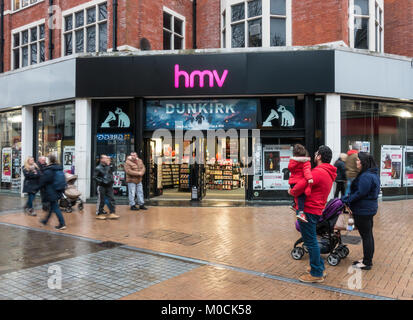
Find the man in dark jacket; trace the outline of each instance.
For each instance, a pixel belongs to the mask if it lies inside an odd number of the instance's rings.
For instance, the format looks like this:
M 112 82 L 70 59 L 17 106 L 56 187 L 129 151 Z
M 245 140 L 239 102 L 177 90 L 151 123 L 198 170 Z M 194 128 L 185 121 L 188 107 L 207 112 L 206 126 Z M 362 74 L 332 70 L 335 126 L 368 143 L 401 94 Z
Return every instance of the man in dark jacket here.
M 62 192 L 65 190 L 56 190 L 54 182 L 56 181 L 56 176 L 58 171 L 63 172 L 63 167 L 57 163 L 57 158 L 53 155 L 49 155 L 49 165 L 43 168 L 43 173 L 40 179 L 40 188 L 44 188 L 44 200 L 49 203 L 49 210 L 48 214 L 45 219 L 40 221 L 43 225 L 47 224 L 53 212 L 56 214 L 59 221 L 59 225 L 54 228 L 61 230 L 66 229 L 65 221 L 58 204 L 58 200 L 62 197 Z
M 347 179 L 346 175 L 346 171 L 345 162 L 347 158 L 347 154 L 343 153 L 342 153 L 335 163 L 334 165 L 337 169 L 337 177 L 335 181 L 336 183 L 336 188 L 334 198 L 338 198 L 341 191 L 341 196 L 345 195 Z
M 113 185 L 114 181 L 113 176 L 113 172 L 111 166 L 111 158 L 105 155 L 101 155 L 100 160 L 100 164 L 96 167 L 95 172 L 94 178 L 98 185 L 97 190 L 98 199 L 97 204 L 96 218 L 100 220 L 111 219 L 117 219 L 120 217 L 115 214 L 115 203 L 113 191 Z M 110 212 L 109 216 L 104 212 L 105 198 L 108 199 L 108 205 Z
M 42 210 L 48 212 L 50 208 L 49 207 L 49 203 L 45 201 L 45 187 L 41 188 L 40 189 L 40 193 L 42 204 Z M 40 174 L 41 175 L 43 175 L 44 169 L 46 168 L 47 164 L 46 157 L 42 156 L 40 157 L 39 158 L 37 164 L 39 168 Z

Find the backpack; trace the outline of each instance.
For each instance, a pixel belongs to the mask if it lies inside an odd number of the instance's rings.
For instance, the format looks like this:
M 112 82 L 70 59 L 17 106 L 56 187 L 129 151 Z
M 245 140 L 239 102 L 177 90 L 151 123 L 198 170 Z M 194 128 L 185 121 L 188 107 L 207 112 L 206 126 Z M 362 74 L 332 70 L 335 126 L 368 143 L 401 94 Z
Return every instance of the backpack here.
M 67 186 L 65 175 L 63 171 L 61 170 L 57 170 L 55 173 L 53 184 L 53 188 L 57 191 L 60 192 L 64 192 Z

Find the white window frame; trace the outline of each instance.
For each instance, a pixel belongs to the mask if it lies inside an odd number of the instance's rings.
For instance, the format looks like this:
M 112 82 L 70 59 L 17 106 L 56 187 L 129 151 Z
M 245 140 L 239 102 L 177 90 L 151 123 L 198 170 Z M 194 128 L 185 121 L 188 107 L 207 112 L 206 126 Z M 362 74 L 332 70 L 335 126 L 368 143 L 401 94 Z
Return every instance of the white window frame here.
M 40 42 L 45 42 L 45 56 L 46 54 L 46 19 L 42 19 L 35 22 L 13 29 L 11 33 L 11 47 L 10 45 L 11 51 L 11 70 L 16 70 L 39 64 L 45 61 L 40 62 Z M 22 62 L 22 32 L 28 31 L 28 42 L 24 46 L 28 46 L 28 65 L 23 67 Z M 31 45 L 35 43 L 37 44 L 37 56 L 36 63 L 31 64 Z M 15 68 L 14 51 L 17 47 L 19 51 L 19 68 Z M 31 29 L 37 27 L 37 41 L 31 41 Z M 43 39 L 39 39 L 40 35 L 39 25 L 45 25 L 45 35 Z M 19 33 L 19 46 L 15 47 L 14 44 L 14 35 Z M 46 62 L 46 55 L 45 60 Z
M 174 31 L 174 19 L 172 19 L 171 24 L 171 30 L 164 28 L 164 26 L 162 29 L 162 37 L 163 35 L 163 31 L 165 31 L 172 32 L 171 49 L 163 49 L 164 50 L 184 50 L 186 47 L 186 43 L 185 45 L 186 39 L 186 17 L 176 12 L 165 6 L 163 6 L 162 18 L 162 22 L 163 20 L 163 14 L 164 12 L 171 15 L 175 18 L 175 17 L 182 21 L 182 35 L 176 34 Z M 175 49 L 174 46 L 174 40 L 175 34 L 182 38 L 182 49 Z M 163 48 L 163 39 L 162 41 L 162 48 Z M 162 23 L 162 27 L 163 25 L 163 21 Z
M 248 0 L 221 0 L 221 38 L 225 30 L 226 40 L 225 38 L 226 48 L 232 48 L 232 30 L 231 26 L 244 20 L 245 34 L 245 44 L 244 48 L 248 48 L 248 21 L 257 19 L 258 17 L 247 18 L 247 4 Z M 270 1 L 268 0 L 262 0 L 262 12 L 261 16 L 262 26 L 262 47 L 272 47 L 270 38 L 271 34 L 271 18 L 284 18 L 286 21 L 286 46 L 292 46 L 292 0 L 286 0 L 286 16 L 280 16 L 271 14 Z M 232 24 L 231 17 L 231 7 L 241 3 L 245 3 L 245 18 Z M 225 25 L 222 17 L 224 12 L 226 13 L 226 21 Z M 224 41 L 222 38 L 221 47 L 223 47 Z
M 84 33 L 83 37 L 84 41 L 83 53 L 87 53 L 87 28 L 91 26 L 95 25 L 96 31 L 95 52 L 99 52 L 100 34 L 99 29 L 99 25 L 106 22 L 107 24 L 107 47 L 106 52 L 108 51 L 109 43 L 109 9 L 108 0 L 95 0 L 85 3 L 62 12 L 61 44 L 61 57 L 74 55 L 81 53 L 76 53 L 76 31 L 83 29 Z M 65 55 L 65 35 L 71 33 L 72 33 L 72 55 Z M 98 6 L 104 3 L 107 3 L 107 12 L 108 14 L 106 20 L 99 21 L 99 15 Z M 93 23 L 87 25 L 87 10 L 95 6 L 96 12 L 96 21 Z M 75 14 L 80 11 L 84 11 L 84 22 L 83 26 L 76 28 L 75 23 Z M 69 31 L 65 31 L 65 18 L 70 15 L 72 15 L 72 29 Z
M 10 0 L 11 2 L 11 6 L 9 7 L 13 9 L 11 10 L 13 13 L 18 12 L 22 10 L 26 9 L 44 1 L 45 0 L 27 0 L 28 3 L 29 4 L 23 7 L 21 5 L 19 9 L 15 9 L 15 0 Z M 25 0 L 20 0 L 20 4 L 21 3 Z
M 384 0 L 368 0 L 369 12 L 369 16 L 361 15 L 357 15 L 354 13 L 355 1 L 353 0 L 349 0 L 349 42 L 351 48 L 355 48 L 355 38 L 354 34 L 355 22 L 355 18 L 361 17 L 369 19 L 368 26 L 368 49 L 363 49 L 365 50 L 374 51 L 382 53 L 384 52 Z M 379 34 L 382 33 L 377 38 L 379 42 L 380 48 L 376 48 L 376 20 L 378 23 Z M 381 25 L 380 23 L 380 19 L 377 19 L 376 14 L 376 6 L 378 7 L 381 17 Z

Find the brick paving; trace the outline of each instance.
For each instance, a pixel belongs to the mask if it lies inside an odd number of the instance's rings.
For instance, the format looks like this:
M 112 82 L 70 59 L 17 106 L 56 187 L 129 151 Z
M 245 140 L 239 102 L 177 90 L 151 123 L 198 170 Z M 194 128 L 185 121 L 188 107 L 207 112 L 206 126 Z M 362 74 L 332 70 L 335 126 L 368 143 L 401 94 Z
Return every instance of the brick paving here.
M 300 261 L 293 260 L 289 254 L 299 235 L 294 228 L 294 216 L 287 207 L 203 208 L 181 208 L 151 207 L 146 211 L 131 212 L 126 206 L 118 206 L 119 220 L 101 221 L 95 219 L 95 205 L 87 205 L 84 212 L 64 213 L 69 228 L 61 233 L 86 237 L 102 241 L 114 241 L 134 247 L 182 256 L 293 279 L 301 275 L 308 264 L 308 254 Z M 126 297 L 134 299 L 158 299 L 163 297 L 169 299 L 306 299 L 309 295 L 313 299 L 359 299 L 359 296 L 343 295 L 318 288 L 288 283 L 208 266 L 204 266 L 152 286 Z M 361 289 L 351 289 L 356 293 L 362 293 L 400 299 L 413 299 L 413 233 L 409 231 L 413 225 L 413 200 L 392 202 L 381 202 L 379 211 L 374 221 L 374 231 L 376 246 L 373 269 L 369 271 L 361 271 Z M 326 264 L 328 275 L 323 285 L 336 288 L 349 290 L 349 280 L 354 279 L 354 269 L 349 269 L 351 262 L 362 258 L 362 246 L 349 244 L 350 254 L 336 268 Z M 38 221 L 39 217 L 29 217 L 22 214 L 9 214 L 0 217 L 0 222 L 15 224 L 41 229 Z M 54 217 L 50 225 L 42 229 L 52 231 L 57 221 Z M 202 240 L 185 243 L 184 238 Z M 155 237 L 161 230 L 166 231 L 162 236 Z M 210 289 L 199 292 L 203 286 Z M 358 235 L 356 230 L 349 235 Z

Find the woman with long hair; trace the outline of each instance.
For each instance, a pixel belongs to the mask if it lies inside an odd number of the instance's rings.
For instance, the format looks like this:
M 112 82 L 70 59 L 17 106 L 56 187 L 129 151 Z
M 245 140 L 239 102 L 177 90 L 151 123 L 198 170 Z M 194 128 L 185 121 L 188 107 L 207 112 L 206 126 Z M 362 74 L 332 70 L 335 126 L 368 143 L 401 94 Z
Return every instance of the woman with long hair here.
M 353 267 L 365 270 L 371 270 L 373 263 L 372 263 L 374 252 L 373 219 L 378 210 L 378 197 L 380 190 L 380 180 L 377 165 L 372 156 L 367 153 L 362 152 L 358 154 L 357 167 L 360 171 L 359 173 L 350 186 L 350 192 L 348 196 L 343 197 L 342 201 L 349 206 L 353 213 L 355 225 L 359 232 L 363 243 L 363 260 L 353 261 Z
M 32 216 L 36 216 L 33 207 L 33 201 L 35 196 L 39 189 L 39 185 L 40 171 L 37 165 L 34 160 L 34 158 L 29 156 L 26 160 L 23 167 L 23 172 L 25 179 L 24 181 L 23 192 L 28 194 L 28 200 L 25 206 L 25 212 Z

